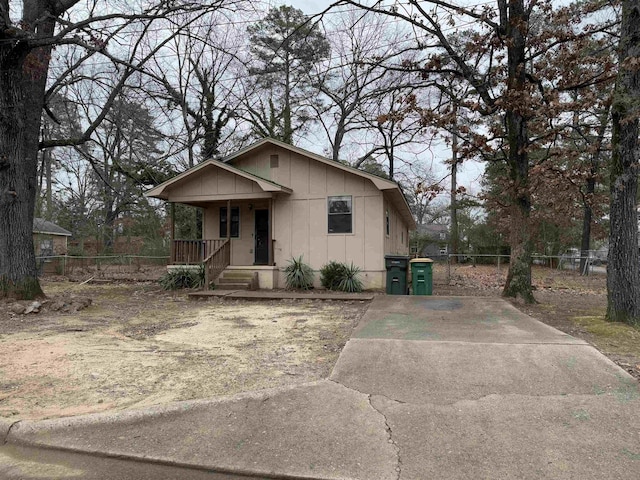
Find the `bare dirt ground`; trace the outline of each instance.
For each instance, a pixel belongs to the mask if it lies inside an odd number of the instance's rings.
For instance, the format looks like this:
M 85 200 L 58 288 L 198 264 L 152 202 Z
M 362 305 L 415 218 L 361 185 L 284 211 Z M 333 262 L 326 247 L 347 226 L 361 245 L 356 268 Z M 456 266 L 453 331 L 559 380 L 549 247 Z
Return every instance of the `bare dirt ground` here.
M 47 418 L 149 405 L 173 401 L 233 394 L 238 392 L 318 380 L 328 375 L 353 328 L 367 307 L 367 302 L 299 301 L 250 302 L 213 300 L 202 302 L 188 300 L 185 293 L 168 293 L 160 290 L 156 283 L 137 283 L 81 284 L 58 280 L 43 280 L 42 285 L 49 298 L 39 313 L 15 314 L 11 302 L 0 302 L 0 416 L 8 418 Z M 91 306 L 77 312 L 74 301 L 92 298 Z M 66 312 L 50 310 L 54 302 L 67 304 Z
M 606 274 L 579 276 L 575 272 L 534 266 L 533 271 L 533 282 L 537 304 L 527 305 L 515 300 L 510 302 L 517 308 L 543 322 L 575 337 L 583 339 L 593 345 L 636 378 L 640 379 L 640 330 L 624 324 L 606 322 L 604 318 L 606 310 Z M 450 273 L 446 265 L 436 265 L 434 269 L 434 295 L 500 296 L 506 276 L 507 270 L 504 265 L 499 271 L 496 266 L 459 264 L 451 266 Z
M 140 282 L 145 278 L 156 279 L 165 268 L 134 268 L 110 267 L 106 269 L 75 269 L 72 283 L 64 277 L 49 277 L 42 282 L 49 299 L 38 313 L 16 314 L 12 302 L 0 301 L 0 418 L 43 418 L 73 415 L 221 395 L 317 380 L 328 376 L 344 344 L 367 307 L 367 302 L 299 301 L 246 302 L 229 300 L 190 301 L 184 293 L 164 293 L 155 281 Z M 636 377 L 640 379 L 640 330 L 624 325 L 605 322 L 606 280 L 604 275 L 581 277 L 570 272 L 534 267 L 537 305 L 529 305 L 513 302 L 517 308 L 552 326 L 591 343 Z M 449 273 L 446 265 L 435 265 L 434 270 L 434 295 L 499 296 L 506 272 L 506 267 L 453 265 Z

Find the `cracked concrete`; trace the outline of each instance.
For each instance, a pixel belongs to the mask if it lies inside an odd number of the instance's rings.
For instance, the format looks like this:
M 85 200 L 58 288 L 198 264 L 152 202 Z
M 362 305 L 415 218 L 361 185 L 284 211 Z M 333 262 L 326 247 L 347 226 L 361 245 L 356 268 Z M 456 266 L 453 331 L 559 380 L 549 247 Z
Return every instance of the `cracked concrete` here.
M 636 479 L 640 458 L 640 393 L 637 382 L 588 345 L 531 319 L 500 300 L 456 298 L 454 302 L 426 298 L 377 296 L 351 340 L 346 345 L 330 378 L 321 382 L 204 401 L 183 403 L 137 411 L 40 422 L 0 423 L 7 445 L 1 448 L 17 450 L 25 458 L 48 458 L 56 448 L 61 461 L 80 466 L 82 479 L 143 478 L 152 468 L 182 468 L 179 478 L 201 478 L 205 471 L 213 478 L 273 478 L 332 480 L 421 480 L 425 478 L 469 479 L 490 478 L 547 479 Z M 136 468 L 148 462 L 149 470 L 141 467 L 134 476 L 114 476 L 113 457 L 136 460 Z M 83 452 L 84 458 L 94 458 L 96 462 L 79 461 L 68 452 Z
M 21 421 L 19 420 L 11 420 L 0 418 L 0 437 L 2 441 L 0 445 L 6 445 L 9 434 L 14 426 Z
M 372 401 L 372 395 L 369 395 L 368 397 L 371 407 L 379 413 L 384 419 L 386 430 L 388 435 L 389 443 L 392 444 L 396 452 L 397 461 L 396 464 L 397 480 L 400 480 L 402 471 L 402 467 L 401 452 L 399 447 L 395 441 L 393 435 L 392 428 L 388 421 L 386 416 L 383 411 L 375 407 Z

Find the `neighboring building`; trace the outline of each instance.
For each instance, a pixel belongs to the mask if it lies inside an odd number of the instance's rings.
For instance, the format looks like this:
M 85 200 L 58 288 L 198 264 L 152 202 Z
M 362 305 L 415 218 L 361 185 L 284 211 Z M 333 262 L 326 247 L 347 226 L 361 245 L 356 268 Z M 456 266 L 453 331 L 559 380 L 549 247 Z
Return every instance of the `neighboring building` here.
M 44 257 L 49 256 L 53 256 L 66 255 L 68 251 L 68 239 L 72 233 L 61 227 L 49 221 L 39 218 L 34 218 L 33 223 L 33 236 L 35 255 Z
M 416 226 L 416 230 L 420 245 L 416 245 L 414 255 L 421 257 L 430 258 L 434 260 L 447 260 L 449 252 L 449 229 L 447 225 L 431 224 L 425 224 Z
M 172 240 L 172 264 L 197 263 L 206 258 L 221 264 L 216 273 L 223 268 L 258 272 L 260 288 L 280 288 L 284 286 L 283 270 L 291 258 L 301 256 L 315 271 L 331 260 L 355 264 L 362 269 L 361 277 L 366 288 L 384 288 L 386 276 L 384 254 L 409 254 L 409 231 L 416 227 L 405 198 L 397 183 L 344 165 L 299 148 L 271 139 L 264 139 L 220 161 L 208 160 L 145 193 L 146 196 L 203 208 L 203 240 Z

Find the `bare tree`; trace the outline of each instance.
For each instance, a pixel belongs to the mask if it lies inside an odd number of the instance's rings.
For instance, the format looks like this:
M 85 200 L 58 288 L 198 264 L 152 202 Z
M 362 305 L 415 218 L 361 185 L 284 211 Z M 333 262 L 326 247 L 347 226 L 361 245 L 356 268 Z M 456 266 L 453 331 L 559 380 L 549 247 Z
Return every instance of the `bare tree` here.
M 217 157 L 224 153 L 226 143 L 232 140 L 238 126 L 236 119 L 239 106 L 241 101 L 239 93 L 242 70 L 238 56 L 239 51 L 245 46 L 245 38 L 237 33 L 238 28 L 217 28 L 215 21 L 208 20 L 190 28 L 188 34 L 177 36 L 172 43 L 172 51 L 176 54 L 168 59 L 154 59 L 153 75 L 160 87 L 160 91 L 150 92 L 158 98 L 163 98 L 171 110 L 178 111 L 186 136 L 185 149 L 188 153 L 188 167 L 194 166 L 197 157 L 203 160 Z
M 164 32 L 162 27 L 173 22 L 185 28 L 209 11 L 230 7 L 235 3 L 216 0 L 209 4 L 162 1 L 151 1 L 136 7 L 130 4 L 109 4 L 107 9 L 99 9 L 98 3 L 81 4 L 78 0 L 22 0 L 22 13 L 10 9 L 10 0 L 0 0 L 0 276 L 1 294 L 29 298 L 43 294 L 36 276 L 36 265 L 31 232 L 35 200 L 39 149 L 65 145 L 79 145 L 87 141 L 106 116 L 112 103 L 133 73 L 144 70 L 144 65 L 165 47 L 176 32 Z M 100 57 L 121 75 L 112 91 L 107 92 L 84 132 L 79 137 L 39 141 L 42 114 L 48 98 L 70 79 L 74 71 L 89 60 Z M 68 46 L 77 46 L 74 67 L 49 80 L 52 87 L 47 91 L 48 76 L 54 47 L 60 52 Z M 99 86 L 99 82 L 89 76 L 83 79 Z
M 466 82 L 475 97 L 465 103 L 474 112 L 491 118 L 500 117 L 501 121 L 494 121 L 485 132 L 476 132 L 472 143 L 479 153 L 483 151 L 506 164 L 509 183 L 504 193 L 509 199 L 511 261 L 503 295 L 522 298 L 527 302 L 535 302 L 531 280 L 532 231 L 531 224 L 532 201 L 530 187 L 530 153 L 533 148 L 544 148 L 555 141 L 560 128 L 555 123 L 566 109 L 562 92 L 595 83 L 610 73 L 606 70 L 597 70 L 591 77 L 581 78 L 569 75 L 566 67 L 559 76 L 559 69 L 537 68 L 557 56 L 563 44 L 591 37 L 610 28 L 611 21 L 594 27 L 592 23 L 569 20 L 586 15 L 593 6 L 582 5 L 555 9 L 550 2 L 528 2 L 521 0 L 496 0 L 495 4 L 462 6 L 439 0 L 418 1 L 412 0 L 387 7 L 379 3 L 369 5 L 353 0 L 342 0 L 336 5 L 353 5 L 365 10 L 392 17 L 406 23 L 414 30 L 416 44 L 430 52 L 427 62 L 417 65 L 405 65 L 407 72 L 422 72 L 424 80 L 429 80 L 446 73 Z M 554 25 L 567 24 L 565 28 L 548 28 L 543 35 L 530 28 L 533 15 L 558 16 Z M 464 24 L 468 33 L 460 46 L 450 40 L 456 24 Z

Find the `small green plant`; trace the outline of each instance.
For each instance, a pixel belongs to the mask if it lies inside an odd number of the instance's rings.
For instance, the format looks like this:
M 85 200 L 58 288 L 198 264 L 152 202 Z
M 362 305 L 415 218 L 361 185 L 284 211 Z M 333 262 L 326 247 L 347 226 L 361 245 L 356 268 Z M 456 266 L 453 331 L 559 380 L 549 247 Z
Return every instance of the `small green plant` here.
M 292 289 L 302 289 L 307 290 L 313 287 L 314 275 L 312 268 L 302 261 L 302 255 L 295 259 L 295 257 L 288 261 L 289 265 L 284 270 L 285 273 L 286 287 Z
M 320 268 L 320 278 L 322 286 L 329 290 L 338 290 L 339 285 L 341 280 L 345 275 L 346 265 L 335 261 L 331 261 Z
M 190 268 L 183 268 L 173 269 L 169 271 L 159 279 L 160 284 L 164 290 L 173 290 L 187 288 L 195 289 L 196 288 L 202 288 L 205 283 L 205 273 L 204 266 L 200 266 L 196 269 Z
M 359 276 L 361 269 L 353 264 L 348 265 L 338 262 L 332 261 L 320 268 L 321 278 L 321 284 L 326 288 L 330 290 L 349 292 L 360 292 L 364 288 Z
M 338 286 L 338 290 L 346 292 L 361 292 L 363 288 L 363 284 L 359 277 L 361 270 L 358 266 L 354 266 L 352 262 L 349 267 L 345 265 L 345 269 L 342 277 Z

